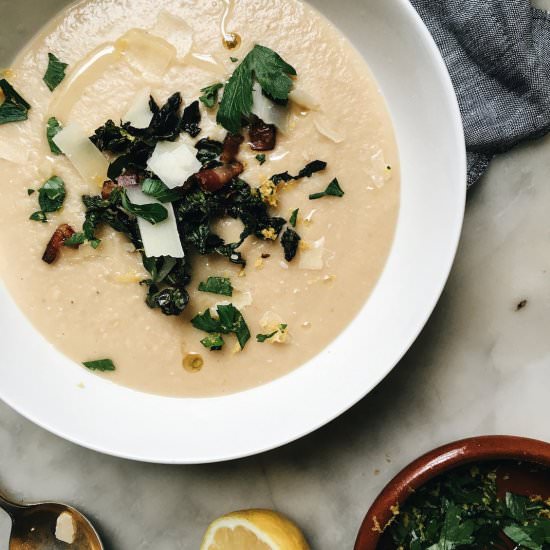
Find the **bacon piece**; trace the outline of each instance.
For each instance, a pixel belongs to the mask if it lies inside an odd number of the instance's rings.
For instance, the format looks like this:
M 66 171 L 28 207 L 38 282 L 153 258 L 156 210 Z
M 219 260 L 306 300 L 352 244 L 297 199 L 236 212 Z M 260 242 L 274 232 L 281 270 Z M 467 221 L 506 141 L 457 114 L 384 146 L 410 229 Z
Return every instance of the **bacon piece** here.
M 223 151 L 220 157 L 221 162 L 225 164 L 234 162 L 238 156 L 240 147 L 244 140 L 243 136 L 239 134 L 228 133 L 224 141 L 223 146 Z
M 63 224 L 58 227 L 54 233 L 47 246 L 42 259 L 46 263 L 50 264 L 54 263 L 57 258 L 60 251 L 66 240 L 73 236 L 75 232 L 73 228 L 67 224 Z
M 270 151 L 274 149 L 276 145 L 276 126 L 268 124 L 253 114 L 250 120 L 249 131 L 249 142 L 252 149 L 256 151 Z
M 108 180 L 104 182 L 101 194 L 103 200 L 109 200 L 114 189 L 118 187 L 116 183 L 111 180 Z
M 233 162 L 216 168 L 203 170 L 191 177 L 191 180 L 193 180 L 199 184 L 203 190 L 210 192 L 215 192 L 220 191 L 223 187 L 231 182 L 233 178 L 241 174 L 244 170 L 244 166 L 239 162 Z

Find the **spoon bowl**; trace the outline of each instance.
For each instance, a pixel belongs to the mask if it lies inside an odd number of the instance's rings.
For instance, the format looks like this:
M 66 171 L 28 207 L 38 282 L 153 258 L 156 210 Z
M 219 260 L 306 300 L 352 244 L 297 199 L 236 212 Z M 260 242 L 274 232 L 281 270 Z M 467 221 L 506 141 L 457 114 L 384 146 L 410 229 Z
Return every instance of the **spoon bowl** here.
M 17 504 L 0 495 L 0 508 L 4 509 L 12 519 L 12 528 L 9 546 L 9 550 L 58 550 L 70 548 L 81 550 L 105 550 L 96 530 L 87 518 L 77 510 L 65 504 L 50 502 L 25 505 Z

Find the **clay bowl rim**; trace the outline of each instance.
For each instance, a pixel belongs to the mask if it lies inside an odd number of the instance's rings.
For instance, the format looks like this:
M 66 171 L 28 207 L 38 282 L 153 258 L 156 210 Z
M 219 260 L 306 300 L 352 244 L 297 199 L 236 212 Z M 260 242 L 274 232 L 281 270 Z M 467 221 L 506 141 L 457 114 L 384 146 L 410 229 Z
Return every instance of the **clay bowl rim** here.
M 460 440 L 440 447 L 425 454 L 407 466 L 389 482 L 373 503 L 362 524 L 354 548 L 356 550 L 376 550 L 382 534 L 375 527 L 376 522 L 380 525 L 386 525 L 393 515 L 390 508 L 396 504 L 402 505 L 407 499 L 411 492 L 417 490 L 435 477 L 461 466 L 472 463 L 499 460 L 516 460 L 530 462 L 550 468 L 550 444 L 539 440 L 513 436 L 482 436 Z

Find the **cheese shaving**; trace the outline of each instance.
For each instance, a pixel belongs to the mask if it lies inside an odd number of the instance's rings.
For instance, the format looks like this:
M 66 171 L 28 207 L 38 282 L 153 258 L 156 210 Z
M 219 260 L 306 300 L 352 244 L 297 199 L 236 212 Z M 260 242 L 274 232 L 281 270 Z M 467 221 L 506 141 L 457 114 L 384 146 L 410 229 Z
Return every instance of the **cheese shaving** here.
M 100 188 L 107 177 L 107 173 L 109 166 L 109 162 L 105 156 L 99 151 L 89 139 L 88 135 L 80 125 L 76 123 L 70 123 L 57 134 L 53 139 L 58 148 L 64 153 L 82 177 L 85 180 Z

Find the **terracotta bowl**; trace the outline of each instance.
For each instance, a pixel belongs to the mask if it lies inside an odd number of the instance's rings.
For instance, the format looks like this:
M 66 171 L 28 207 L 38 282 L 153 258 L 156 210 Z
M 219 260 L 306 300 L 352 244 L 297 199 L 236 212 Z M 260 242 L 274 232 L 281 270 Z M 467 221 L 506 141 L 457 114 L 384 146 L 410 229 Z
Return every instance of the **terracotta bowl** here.
M 424 485 L 432 479 L 457 467 L 477 462 L 496 461 L 517 461 L 545 466 L 550 470 L 550 444 L 537 440 L 508 436 L 485 436 L 463 440 L 441 447 L 426 454 L 409 465 L 390 482 L 374 502 L 363 522 L 356 541 L 355 550 L 378 550 L 382 535 L 375 528 L 376 521 L 381 525 L 386 525 L 393 515 L 389 507 L 397 504 L 403 505 L 411 493 Z M 533 481 L 521 477 L 515 482 L 521 486 L 514 486 L 514 491 L 519 492 Z M 550 491 L 550 475 L 545 475 L 544 485 L 546 490 Z M 540 487 L 540 478 L 535 486 Z

